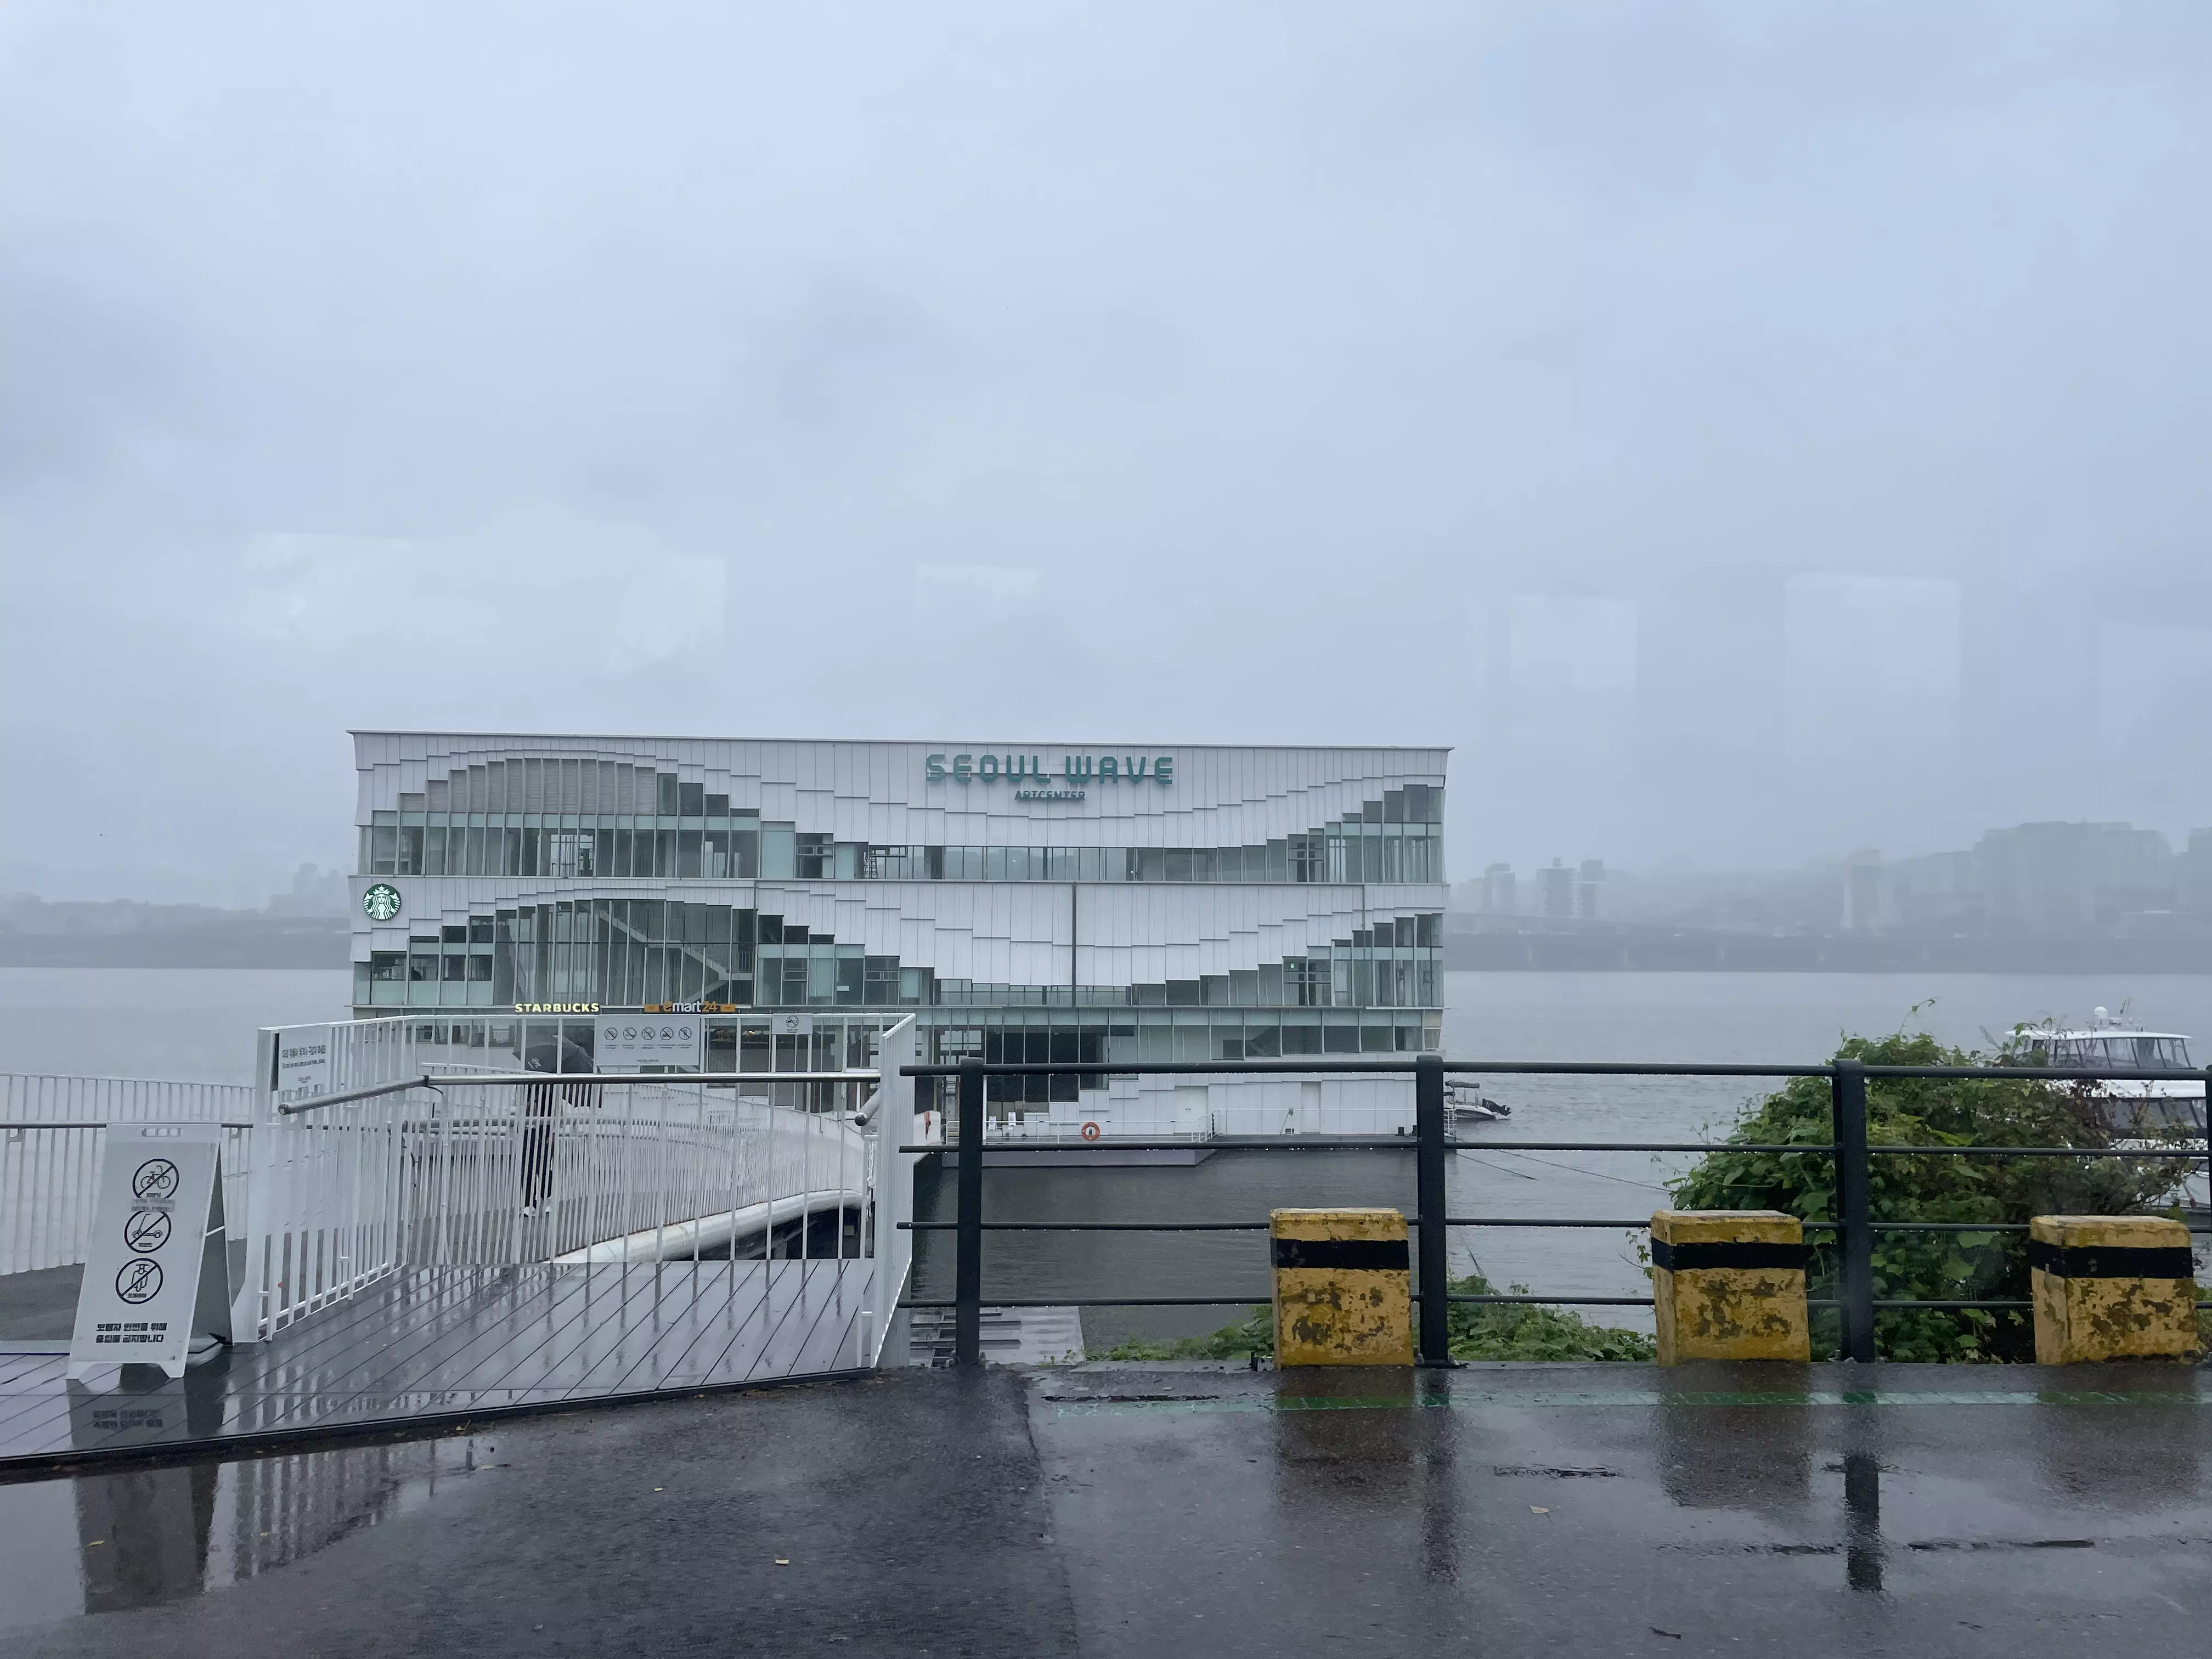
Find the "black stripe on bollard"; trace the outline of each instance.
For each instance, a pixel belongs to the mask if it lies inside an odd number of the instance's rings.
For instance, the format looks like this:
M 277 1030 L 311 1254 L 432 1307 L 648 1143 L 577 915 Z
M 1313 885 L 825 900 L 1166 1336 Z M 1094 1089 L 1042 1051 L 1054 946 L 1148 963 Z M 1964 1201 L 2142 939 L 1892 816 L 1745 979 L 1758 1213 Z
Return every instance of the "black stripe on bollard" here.
M 1407 1240 L 1322 1240 L 1278 1237 L 1273 1241 L 1274 1267 L 1409 1272 L 1411 1264 Z
M 1804 1269 L 1809 1257 L 1804 1244 L 1769 1242 L 1732 1243 L 1710 1242 L 1673 1243 L 1655 1237 L 1650 1244 L 1652 1262 L 1656 1268 L 1672 1272 L 1711 1269 Z
M 2027 1255 L 2030 1267 L 2063 1278 L 2191 1279 L 2194 1276 L 2192 1253 L 2188 1247 L 2057 1246 L 2041 1240 L 2030 1239 Z

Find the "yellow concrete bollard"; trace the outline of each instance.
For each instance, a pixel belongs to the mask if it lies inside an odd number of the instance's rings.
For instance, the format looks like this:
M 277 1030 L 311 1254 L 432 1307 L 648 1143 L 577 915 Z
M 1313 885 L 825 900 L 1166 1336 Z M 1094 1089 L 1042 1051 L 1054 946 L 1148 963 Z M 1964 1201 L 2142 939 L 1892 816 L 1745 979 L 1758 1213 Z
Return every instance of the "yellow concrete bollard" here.
M 1276 1363 L 1281 1367 L 1334 1364 L 1407 1365 L 1414 1362 L 1407 1229 L 1403 1214 L 1390 1209 L 1278 1209 L 1271 1212 Z
M 2043 1216 L 2032 1218 L 2028 1248 L 2037 1363 L 2063 1364 L 2133 1358 L 2185 1358 L 2197 1352 L 2195 1284 L 2189 1230 L 2179 1221 L 2154 1217 Z
M 1797 1218 L 1773 1211 L 1659 1211 L 1651 1217 L 1651 1241 L 1658 1361 L 1662 1366 L 1697 1359 L 1807 1361 L 1810 1356 L 1802 1229 Z

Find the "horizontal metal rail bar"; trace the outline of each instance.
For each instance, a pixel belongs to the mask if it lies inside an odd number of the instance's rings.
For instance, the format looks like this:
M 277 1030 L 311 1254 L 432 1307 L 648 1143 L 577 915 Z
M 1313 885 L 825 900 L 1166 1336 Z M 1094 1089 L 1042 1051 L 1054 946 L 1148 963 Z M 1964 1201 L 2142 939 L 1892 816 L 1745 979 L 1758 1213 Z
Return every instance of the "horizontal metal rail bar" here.
M 105 1129 L 113 1127 L 139 1127 L 150 1120 L 104 1120 L 99 1121 L 0 1121 L 0 1129 L 11 1135 L 24 1130 L 80 1130 Z M 211 1125 L 225 1129 L 246 1130 L 258 1127 L 252 1122 L 223 1121 Z M 153 1121 L 199 1124 L 207 1120 L 166 1119 Z
M 1211 1150 L 1281 1152 L 1358 1150 L 1417 1151 L 1417 1138 L 1408 1134 L 1325 1136 L 1296 1135 L 1168 1139 L 1028 1140 L 1005 1139 L 986 1142 L 984 1152 L 1033 1151 L 1104 1152 L 1108 1152 Z M 1822 1143 L 1779 1144 L 1620 1142 L 1482 1141 L 1446 1141 L 1447 1149 L 1466 1151 L 1697 1152 L 1793 1152 L 1833 1153 L 1833 1146 Z M 957 1151 L 957 1142 L 905 1144 L 898 1150 L 913 1152 Z
M 1443 1065 L 1447 1073 L 1538 1075 L 1771 1077 L 1827 1077 L 1834 1069 L 1831 1064 L 1565 1061 L 1447 1060 Z
M 1866 1064 L 1863 1069 L 1868 1077 L 1979 1079 L 2100 1080 L 2190 1081 L 2203 1084 L 2206 1071 L 2196 1068 L 2148 1067 L 2122 1067 L 2082 1068 L 2052 1066 L 1899 1066 Z
M 1076 1075 L 1228 1075 L 1297 1073 L 1395 1073 L 1412 1075 L 1419 1058 L 1371 1060 L 1313 1058 L 1171 1062 L 1154 1061 L 973 1062 L 984 1076 Z M 1759 1077 L 1831 1077 L 1836 1070 L 1832 1063 L 1808 1064 L 1546 1061 L 1446 1060 L 1440 1062 L 1444 1072 L 1469 1074 Z M 2205 1072 L 2193 1068 L 2116 1066 L 2098 1068 L 2017 1066 L 1896 1066 L 1868 1064 L 1862 1068 L 1869 1078 L 2019 1079 L 2072 1081 L 2128 1080 L 2204 1082 Z M 901 1074 L 917 1077 L 957 1077 L 964 1065 L 956 1061 L 902 1066 Z
M 1624 1220 L 1597 1218 L 1447 1217 L 1445 1225 L 1450 1226 L 1491 1227 L 1549 1227 L 1644 1230 L 1650 1227 L 1650 1218 Z
M 1222 1297 L 1066 1297 L 1051 1298 L 1001 1299 L 984 1298 L 982 1305 L 987 1308 L 1056 1308 L 1072 1306 L 1229 1306 L 1267 1302 L 1267 1294 L 1259 1292 Z M 902 1301 L 896 1304 L 897 1310 L 954 1310 L 959 1305 L 954 1299 Z
M 1832 1143 L 1786 1143 L 1635 1142 L 1474 1141 L 1458 1140 L 1446 1143 L 1453 1149 L 1472 1151 L 1687 1152 L 1746 1152 L 1832 1154 L 1835 1149 Z
M 1050 1231 L 1070 1232 L 1109 1231 L 1175 1232 L 1267 1231 L 1272 1224 L 1267 1221 L 1247 1222 L 1120 1223 L 983 1222 L 977 1224 L 985 1231 Z M 957 1221 L 902 1221 L 896 1224 L 899 1231 L 957 1231 Z
M 1892 1144 L 1872 1144 L 1867 1149 L 1869 1155 L 1926 1155 L 1983 1157 L 2021 1157 L 2183 1158 L 2201 1159 L 2208 1155 L 2203 1146 L 2188 1149 L 2123 1149 L 2106 1147 L 1940 1146 Z
M 1002 1140 L 987 1141 L 982 1149 L 986 1153 L 1023 1151 L 1092 1152 L 1225 1150 L 1298 1151 L 1391 1150 L 1412 1153 L 1416 1150 L 1416 1140 L 1409 1135 L 1328 1137 L 1310 1136 L 1161 1139 L 1074 1140 L 1066 1141 Z M 957 1141 L 902 1145 L 898 1150 L 909 1152 L 958 1152 Z
M 422 1087 L 440 1087 L 438 1081 L 426 1074 L 319 1097 L 306 1101 L 278 1105 L 279 1115 L 291 1115 Z
M 1613 1297 L 1544 1296 L 1528 1294 L 1486 1294 L 1482 1295 L 1451 1293 L 1446 1298 L 1449 1303 L 1475 1304 L 1543 1305 L 1652 1306 L 1653 1297 Z
M 1230 1306 L 1267 1302 L 1264 1294 L 1163 1297 L 1106 1297 L 1072 1292 L 1057 1297 L 995 1299 L 986 1294 L 981 1304 L 986 1308 L 1053 1308 L 1072 1306 Z M 1529 1294 L 1475 1295 L 1454 1292 L 1446 1298 L 1449 1303 L 1481 1305 L 1572 1305 L 1649 1307 L 1655 1304 L 1653 1297 L 1559 1296 Z M 2017 1310 L 2033 1308 L 2031 1301 L 2009 1299 L 1968 1300 L 1875 1299 L 1875 1310 L 1961 1310 L 1977 1309 Z M 957 1303 L 950 1299 L 898 1302 L 897 1310 L 939 1310 L 956 1309 Z M 1838 1299 L 1815 1299 L 1808 1301 L 1808 1310 L 1828 1310 L 1843 1306 Z M 2212 1310 L 2212 1301 L 2197 1303 L 2199 1310 Z
M 477 1073 L 453 1073 L 430 1080 L 441 1084 L 487 1084 L 494 1088 L 512 1088 L 526 1084 L 721 1084 L 726 1087 L 743 1084 L 873 1084 L 883 1077 L 881 1071 L 481 1071 Z
M 1413 1075 L 1419 1059 L 1357 1060 L 1315 1058 L 1173 1062 L 1156 1061 L 980 1062 L 979 1068 L 985 1076 L 1066 1075 L 1218 1075 L 1343 1073 Z M 1615 1075 L 1693 1075 L 1767 1077 L 1828 1076 L 1833 1068 L 1827 1065 L 1700 1064 L 1613 1062 L 1481 1061 L 1445 1060 L 1441 1064 L 1446 1073 L 1514 1074 L 1537 1073 Z M 939 1062 L 901 1067 L 902 1074 L 917 1077 L 957 1077 L 964 1067 L 961 1062 Z M 2158 1073 L 2160 1077 L 2200 1075 L 2192 1073 Z
M 1207 1139 L 999 1140 L 987 1143 L 984 1151 L 1108 1152 L 1188 1150 L 1321 1151 L 1335 1150 L 1417 1150 L 1413 1136 L 1348 1136 L 1288 1135 L 1278 1137 L 1218 1137 Z M 1451 1150 L 1477 1152 L 1566 1151 L 1595 1152 L 1688 1152 L 1834 1155 L 1832 1144 L 1818 1143 L 1468 1141 L 1447 1141 Z M 2205 1158 L 2204 1146 L 2166 1149 L 1935 1146 L 1915 1144 L 1877 1144 L 1869 1146 L 1869 1154 L 1947 1156 Z M 901 1146 L 901 1152 L 922 1152 L 958 1150 L 955 1143 L 918 1143 Z
M 982 1222 L 982 1231 L 1079 1232 L 1091 1231 L 1176 1232 L 1267 1231 L 1272 1224 L 1267 1221 L 1227 1222 L 1098 1222 L 1059 1223 L 1040 1222 Z M 1517 1218 L 1449 1217 L 1446 1226 L 1649 1230 L 1650 1218 Z M 1873 1231 L 1954 1233 L 2026 1233 L 2031 1230 L 2027 1223 L 1877 1222 L 1868 1224 Z M 906 1221 L 896 1224 L 901 1231 L 957 1231 L 957 1221 Z M 1841 1223 L 1808 1220 L 1800 1224 L 1804 1232 L 1839 1231 Z M 2212 1222 L 2185 1224 L 2190 1231 L 2212 1233 Z M 1414 1229 L 1423 1224 L 1419 1217 L 1408 1216 L 1405 1224 Z
M 2030 1231 L 2029 1223 L 1953 1223 L 1876 1221 L 1867 1224 L 1870 1231 L 1911 1231 L 1942 1233 L 2026 1232 Z M 1834 1231 L 1838 1224 L 1820 1224 L 1826 1230 Z M 1814 1224 L 1805 1224 L 1809 1229 Z
M 590 1086 L 694 1083 L 733 1086 L 751 1082 L 878 1082 L 881 1073 L 872 1069 L 818 1073 L 497 1073 L 425 1074 L 280 1105 L 277 1111 L 287 1116 L 420 1087 L 441 1089 L 467 1086 Z

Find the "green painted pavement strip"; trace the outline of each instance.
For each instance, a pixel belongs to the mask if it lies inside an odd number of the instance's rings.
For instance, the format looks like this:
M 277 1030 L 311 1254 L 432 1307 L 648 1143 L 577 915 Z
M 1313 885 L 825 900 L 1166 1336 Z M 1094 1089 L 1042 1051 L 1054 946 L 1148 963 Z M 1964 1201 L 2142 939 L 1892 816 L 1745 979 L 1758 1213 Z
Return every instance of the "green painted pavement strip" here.
M 2212 1403 L 2212 1396 L 2199 1393 L 1976 1390 L 1713 1391 L 1484 1391 L 1410 1397 L 1386 1395 L 1194 1397 L 1182 1399 L 1092 1400 L 1048 1397 L 1061 1418 L 1130 1413 L 1246 1413 L 1523 1407 L 1649 1407 L 1670 1406 L 1772 1407 L 2063 1406 L 2201 1406 Z

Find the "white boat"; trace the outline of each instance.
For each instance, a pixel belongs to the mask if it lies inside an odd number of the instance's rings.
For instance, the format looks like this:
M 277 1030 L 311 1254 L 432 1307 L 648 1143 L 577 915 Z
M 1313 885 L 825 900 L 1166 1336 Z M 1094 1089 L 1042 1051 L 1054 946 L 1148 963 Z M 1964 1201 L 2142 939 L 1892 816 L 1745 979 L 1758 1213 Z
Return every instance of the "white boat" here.
M 1511 1115 L 1510 1106 L 1484 1096 L 1478 1079 L 1453 1078 L 1445 1080 L 1448 1119 L 1455 1127 L 1464 1124 L 1499 1121 Z
M 2178 1136 L 2203 1139 L 2206 1133 L 2206 1073 L 2193 1068 L 2185 1034 L 2146 1030 L 2098 1007 L 2087 1029 L 2022 1028 L 2021 1058 L 2030 1063 L 2068 1069 L 2119 1068 L 2170 1069 L 2180 1074 L 2170 1079 L 2093 1080 L 2084 1085 L 2106 1127 L 2116 1135 L 2171 1139 Z

